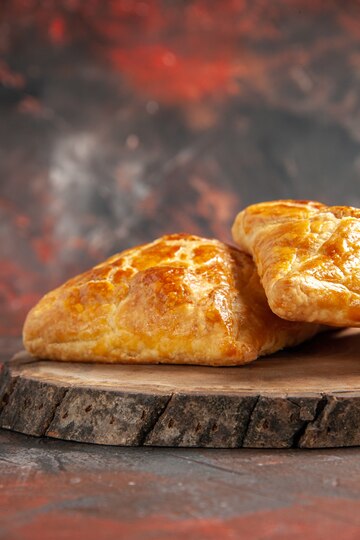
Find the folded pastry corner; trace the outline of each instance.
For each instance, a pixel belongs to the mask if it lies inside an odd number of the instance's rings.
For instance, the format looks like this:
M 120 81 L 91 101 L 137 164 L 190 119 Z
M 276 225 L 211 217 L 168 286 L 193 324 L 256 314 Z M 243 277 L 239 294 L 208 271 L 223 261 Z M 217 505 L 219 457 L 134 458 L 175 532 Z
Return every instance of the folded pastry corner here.
M 360 209 L 342 206 L 329 206 L 313 201 L 280 200 L 252 205 L 238 214 L 232 228 L 233 238 L 241 249 L 252 255 L 270 306 L 273 312 L 286 320 L 314 322 L 332 326 L 360 326 Z
M 269 307 L 254 264 L 250 256 L 221 242 L 184 234 L 173 234 L 117 254 L 45 295 L 29 313 L 24 326 L 23 339 L 27 351 L 40 358 L 70 361 L 126 363 L 161 363 L 211 365 L 240 365 L 287 346 L 295 345 L 313 336 L 321 328 L 316 324 L 287 322 L 274 315 Z

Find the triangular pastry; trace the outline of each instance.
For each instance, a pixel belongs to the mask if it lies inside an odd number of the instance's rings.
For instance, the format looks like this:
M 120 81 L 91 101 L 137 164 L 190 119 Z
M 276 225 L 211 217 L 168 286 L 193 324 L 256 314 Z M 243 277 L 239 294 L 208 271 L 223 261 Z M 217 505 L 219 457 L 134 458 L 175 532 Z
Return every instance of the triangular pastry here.
M 317 202 L 309 201 L 282 200 L 252 205 L 238 214 L 232 228 L 233 238 L 240 248 L 253 256 L 259 274 L 270 306 L 273 312 L 286 320 L 315 322 L 335 326 L 360 326 L 360 210 L 352 207 L 338 206 L 330 207 Z
M 161 363 L 211 365 L 237 365 L 252 361 L 261 355 L 273 352 L 286 346 L 294 345 L 314 335 L 319 329 L 318 325 L 284 321 L 271 312 L 253 262 L 250 256 L 220 242 L 183 234 L 175 234 L 160 238 L 149 244 L 133 248 L 116 255 L 44 296 L 28 315 L 24 328 L 24 343 L 27 350 L 38 357 L 56 360 L 125 363 Z

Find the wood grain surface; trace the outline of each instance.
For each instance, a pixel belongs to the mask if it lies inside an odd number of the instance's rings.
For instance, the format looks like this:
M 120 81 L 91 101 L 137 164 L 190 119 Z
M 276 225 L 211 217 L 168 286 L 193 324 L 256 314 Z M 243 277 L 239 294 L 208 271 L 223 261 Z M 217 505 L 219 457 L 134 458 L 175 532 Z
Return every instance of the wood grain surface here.
M 241 368 L 213 368 L 186 366 L 166 366 L 96 365 L 40 361 L 21 351 L 7 364 L 2 373 L 0 396 L 1 402 L 0 427 L 32 435 L 99 444 L 134 446 L 152 446 L 282 448 L 297 447 L 306 448 L 352 446 L 360 444 L 360 330 L 349 330 L 332 334 L 328 333 L 291 351 L 285 351 Z

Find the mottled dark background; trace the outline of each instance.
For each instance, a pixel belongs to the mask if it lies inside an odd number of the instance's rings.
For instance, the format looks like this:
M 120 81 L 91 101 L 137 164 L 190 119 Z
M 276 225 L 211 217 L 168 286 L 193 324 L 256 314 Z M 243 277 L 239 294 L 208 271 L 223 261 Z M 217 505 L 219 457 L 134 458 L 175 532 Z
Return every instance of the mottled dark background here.
M 19 335 L 25 314 L 42 293 L 112 253 L 172 231 L 186 231 L 230 240 L 230 226 L 236 212 L 246 204 L 262 200 L 289 197 L 318 199 L 330 203 L 360 205 L 360 5 L 359 1 L 283 0 L 149 1 L 119 0 L 0 0 L 0 335 Z

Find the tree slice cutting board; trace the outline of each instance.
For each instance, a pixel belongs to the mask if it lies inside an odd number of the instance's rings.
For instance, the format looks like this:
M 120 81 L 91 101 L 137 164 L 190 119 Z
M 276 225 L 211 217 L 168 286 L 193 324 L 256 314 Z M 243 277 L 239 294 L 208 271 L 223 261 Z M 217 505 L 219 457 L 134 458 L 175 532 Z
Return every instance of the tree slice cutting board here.
M 18 353 L 3 369 L 0 381 L 0 427 L 28 434 L 98 444 L 136 446 L 146 445 L 171 446 L 274 448 L 302 447 L 311 448 L 360 445 L 360 329 L 339 332 L 324 334 L 300 347 L 273 355 L 242 367 L 228 368 L 158 365 L 125 365 L 91 364 L 43 361 L 31 357 L 24 352 Z

